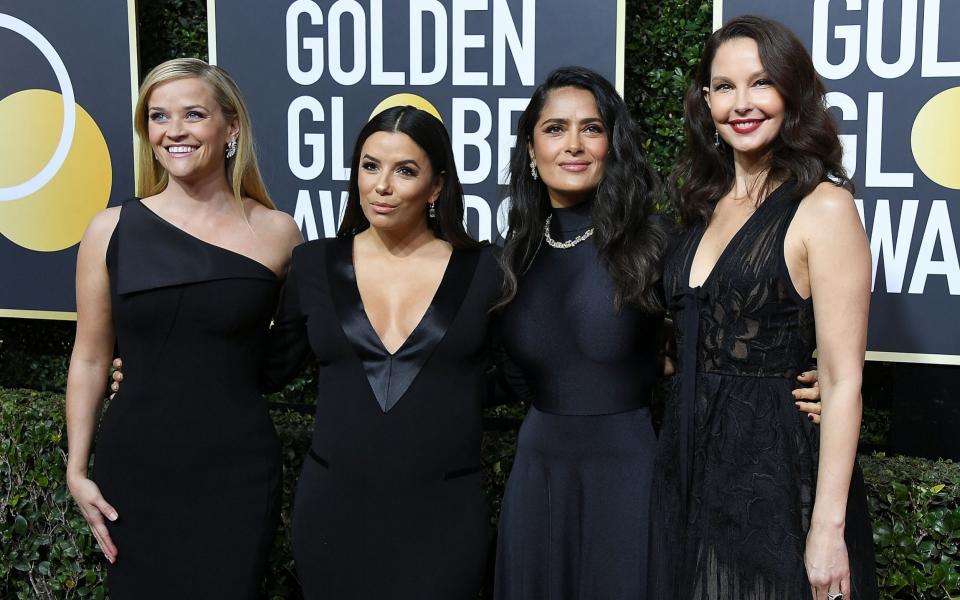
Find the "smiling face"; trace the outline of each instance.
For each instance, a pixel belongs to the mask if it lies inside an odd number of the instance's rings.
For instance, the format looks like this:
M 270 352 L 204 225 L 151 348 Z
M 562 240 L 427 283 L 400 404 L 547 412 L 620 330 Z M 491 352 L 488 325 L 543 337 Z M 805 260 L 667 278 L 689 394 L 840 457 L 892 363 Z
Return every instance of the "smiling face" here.
M 212 86 L 198 78 L 183 78 L 157 85 L 152 91 L 147 102 L 148 136 L 155 156 L 172 178 L 187 181 L 192 181 L 215 175 L 223 177 L 224 171 L 225 151 L 228 141 L 236 138 L 239 129 L 237 121 L 228 122 L 216 101 Z
M 721 138 L 742 158 L 756 159 L 762 157 L 779 135 L 783 123 L 785 108 L 783 97 L 768 77 L 760 58 L 757 44 L 752 38 L 736 38 L 725 42 L 718 48 L 711 65 L 711 77 L 709 86 L 704 89 L 704 97 L 710 109 L 714 124 Z
M 594 95 L 588 90 L 564 86 L 550 92 L 533 131 L 530 155 L 534 160 L 540 177 L 547 188 L 552 206 L 572 206 L 589 198 L 596 189 L 603 177 L 605 159 L 609 145 L 608 134 L 599 113 Z
M 427 205 L 436 200 L 442 188 L 443 178 L 435 175 L 426 152 L 406 134 L 378 131 L 368 136 L 362 147 L 357 178 L 361 209 L 372 228 L 398 231 L 410 231 L 427 227 Z

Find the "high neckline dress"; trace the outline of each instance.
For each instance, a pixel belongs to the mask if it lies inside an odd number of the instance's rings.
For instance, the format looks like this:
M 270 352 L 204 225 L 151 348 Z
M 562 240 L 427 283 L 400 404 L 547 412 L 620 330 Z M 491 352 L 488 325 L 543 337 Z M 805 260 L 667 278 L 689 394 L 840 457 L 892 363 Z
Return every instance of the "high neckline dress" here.
M 676 331 L 679 361 L 659 438 L 651 512 L 651 598 L 701 600 L 792 600 L 811 597 L 802 557 L 814 503 L 819 453 L 819 429 L 795 408 L 791 391 L 797 387 L 796 376 L 810 364 L 815 345 L 813 301 L 799 295 L 790 278 L 784 255 L 784 238 L 800 201 L 789 181 L 770 194 L 729 242 L 701 287 L 689 286 L 691 264 L 706 227 L 703 223 L 678 234 L 665 259 L 664 286 Z M 872 536 L 861 473 L 856 467 L 852 478 L 847 511 L 846 541 L 852 571 L 853 599 L 877 599 Z
M 137 199 L 124 203 L 106 254 L 117 348 L 124 361 L 125 382 L 104 413 L 95 446 L 93 477 L 107 500 L 119 511 L 119 520 L 106 523 L 118 550 L 118 561 L 107 567 L 111 599 L 229 598 L 241 600 L 258 598 L 279 515 L 281 464 L 280 445 L 259 388 L 259 373 L 271 316 L 277 305 L 280 281 L 268 267 L 247 257 L 196 238 L 158 216 Z
M 556 249 L 543 242 L 529 270 L 521 275 L 517 296 L 504 310 L 501 333 L 506 350 L 528 381 L 535 399 L 520 429 L 515 461 L 508 480 L 500 518 L 494 596 L 499 600 L 635 600 L 645 598 L 649 488 L 655 443 L 648 405 L 657 370 L 658 339 L 662 317 L 647 315 L 627 305 L 618 311 L 614 304 L 614 282 L 598 254 L 592 237 L 569 249 Z M 570 208 L 552 210 L 552 239 L 571 240 L 592 226 L 590 202 Z

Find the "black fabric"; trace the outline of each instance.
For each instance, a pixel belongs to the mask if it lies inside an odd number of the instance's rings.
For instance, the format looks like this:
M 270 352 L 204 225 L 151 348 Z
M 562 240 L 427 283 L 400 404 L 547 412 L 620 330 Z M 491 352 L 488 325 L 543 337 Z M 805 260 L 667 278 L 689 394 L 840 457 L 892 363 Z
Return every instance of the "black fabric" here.
M 445 334 L 459 307 L 459 302 L 473 278 L 479 252 L 457 252 L 452 255 L 434 297 L 421 320 L 401 346 L 392 354 L 387 351 L 369 320 L 361 300 L 353 264 L 351 238 L 339 239 L 327 255 L 327 267 L 336 308 L 345 334 L 363 363 L 371 387 L 383 411 L 387 412 L 399 401 Z
M 365 361 L 390 362 L 391 356 L 381 347 L 375 354 L 363 340 L 372 329 L 366 319 L 359 320 L 355 280 L 343 277 L 351 260 L 350 239 L 309 242 L 297 248 L 271 337 L 272 358 L 262 379 L 267 387 L 281 384 L 310 351 L 318 364 L 319 394 L 310 457 L 305 460 L 294 502 L 293 527 L 294 556 L 306 598 L 443 600 L 476 598 L 485 568 L 488 540 L 488 513 L 480 465 L 481 409 L 489 392 L 491 308 L 499 293 L 501 276 L 491 249 L 454 251 L 429 318 L 439 320 L 423 332 L 423 343 L 410 344 L 406 364 L 416 366 L 403 392 L 390 385 L 393 403 L 386 412 L 378 400 Z
M 660 435 L 651 508 L 651 598 L 782 600 L 810 597 L 803 559 L 815 494 L 819 449 L 819 429 L 796 409 L 790 392 L 798 385 L 794 377 L 807 366 L 815 346 L 813 303 L 797 294 L 785 266 L 784 239 L 799 202 L 789 181 L 769 196 L 730 241 L 701 287 L 689 287 L 691 264 L 706 227 L 699 225 L 679 235 L 666 258 L 664 284 L 676 328 L 679 362 Z M 851 482 L 846 529 L 854 598 L 868 600 L 877 597 L 871 529 L 859 467 Z
M 556 600 L 581 599 L 634 600 L 645 597 L 649 486 L 655 440 L 646 406 L 657 374 L 657 349 L 661 319 L 645 315 L 630 306 L 615 309 L 613 281 L 598 255 L 592 238 L 570 249 L 555 249 L 543 242 L 530 269 L 522 275 L 516 299 L 506 308 L 503 317 L 504 346 L 530 382 L 535 401 L 521 428 L 515 461 L 503 500 L 498 540 L 495 597 L 499 600 Z M 568 241 L 591 227 L 589 203 L 572 208 L 553 210 L 553 239 Z
M 116 564 L 108 567 L 111 599 L 226 598 L 257 599 L 278 519 L 281 467 L 279 442 L 257 384 L 258 364 L 262 356 L 269 322 L 277 301 L 279 281 L 266 267 L 249 258 L 200 240 L 164 221 L 136 200 L 125 203 L 107 251 L 113 317 L 118 346 L 124 361 L 125 382 L 104 413 L 96 445 L 94 479 L 121 517 L 107 525 L 119 551 Z

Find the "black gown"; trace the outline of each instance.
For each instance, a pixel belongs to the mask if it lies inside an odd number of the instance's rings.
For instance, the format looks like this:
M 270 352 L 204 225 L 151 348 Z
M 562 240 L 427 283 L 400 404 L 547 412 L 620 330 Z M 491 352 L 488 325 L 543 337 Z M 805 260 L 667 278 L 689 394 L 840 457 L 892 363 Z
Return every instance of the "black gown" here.
M 793 600 L 812 597 L 802 560 L 814 502 L 819 450 L 819 429 L 794 407 L 791 391 L 798 386 L 795 378 L 809 363 L 816 343 L 812 300 L 802 298 L 792 284 L 783 254 L 785 234 L 800 202 L 788 182 L 772 193 L 733 237 L 701 287 L 689 288 L 690 267 L 706 226 L 700 224 L 680 234 L 666 257 L 664 283 L 677 333 L 679 364 L 660 436 L 654 480 L 651 539 L 651 597 L 659 599 L 720 600 Z M 845 533 L 855 600 L 878 598 L 871 529 L 859 466 L 851 480 Z
M 265 374 L 267 388 L 278 388 L 311 350 L 318 364 L 319 389 L 314 432 L 295 495 L 293 515 L 293 550 L 298 574 L 307 599 L 473 600 L 480 589 L 488 550 L 488 511 L 480 465 L 481 409 L 488 393 L 490 308 L 498 296 L 501 276 L 491 249 L 454 250 L 438 290 L 424 317 L 400 349 L 392 355 L 386 351 L 364 312 L 352 264 L 352 238 L 309 242 L 296 249 L 271 339 L 271 360 Z
M 119 350 L 124 360 L 125 382 L 103 415 L 95 450 L 94 478 L 106 499 L 117 509 L 120 519 L 107 525 L 119 551 L 117 563 L 108 567 L 110 595 L 113 599 L 257 599 L 279 515 L 281 461 L 279 441 L 258 387 L 258 373 L 270 321 L 278 300 L 279 280 L 269 268 L 249 258 L 195 238 L 156 215 L 137 199 L 124 203 L 107 251 L 113 319 Z
M 648 405 L 657 370 L 658 337 L 663 317 L 646 315 L 631 307 L 614 308 L 614 284 L 590 239 L 570 249 L 555 249 L 543 242 L 531 267 L 521 278 L 518 293 L 503 314 L 503 343 L 509 355 L 529 380 L 535 400 L 520 430 L 515 461 L 506 488 L 500 520 L 494 596 L 499 600 L 636 600 L 645 598 L 649 491 L 655 443 Z M 570 209 L 553 209 L 553 239 L 570 240 L 591 226 L 591 202 Z

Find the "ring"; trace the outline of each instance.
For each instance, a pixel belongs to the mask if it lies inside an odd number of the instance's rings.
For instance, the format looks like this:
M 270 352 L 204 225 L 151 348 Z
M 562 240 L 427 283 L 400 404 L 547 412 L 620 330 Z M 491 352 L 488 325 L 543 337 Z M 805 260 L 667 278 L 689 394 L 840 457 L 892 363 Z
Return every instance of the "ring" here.
M 832 593 L 828 592 L 827 595 L 827 599 L 830 600 L 843 600 L 844 596 L 842 592 Z

